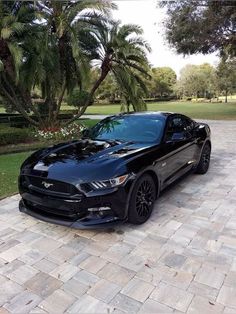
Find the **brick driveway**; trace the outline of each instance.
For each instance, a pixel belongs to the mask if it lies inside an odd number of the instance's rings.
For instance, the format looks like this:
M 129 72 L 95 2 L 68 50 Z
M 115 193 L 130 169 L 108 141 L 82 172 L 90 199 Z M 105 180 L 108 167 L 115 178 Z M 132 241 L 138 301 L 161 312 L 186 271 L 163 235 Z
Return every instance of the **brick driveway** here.
M 151 219 L 143 226 L 120 225 L 113 230 L 99 231 L 88 231 L 74 230 L 41 222 L 18 212 L 18 195 L 0 201 L 0 307 L 0 313 L 14 312 L 19 313 L 61 313 L 65 311 L 69 313 L 121 313 L 125 312 L 168 313 L 236 313 L 236 122 L 209 122 L 213 135 L 213 150 L 211 168 L 206 176 L 190 175 L 163 194 L 157 203 Z

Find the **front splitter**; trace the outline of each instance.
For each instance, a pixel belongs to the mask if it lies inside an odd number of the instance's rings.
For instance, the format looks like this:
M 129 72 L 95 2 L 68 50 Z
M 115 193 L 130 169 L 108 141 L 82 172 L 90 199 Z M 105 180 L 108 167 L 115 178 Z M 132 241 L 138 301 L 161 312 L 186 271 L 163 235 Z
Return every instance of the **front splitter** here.
M 42 221 L 64 226 L 77 229 L 97 229 L 99 228 L 104 229 L 109 228 L 118 224 L 125 222 L 124 220 L 121 220 L 116 217 L 109 216 L 99 217 L 91 215 L 82 218 L 74 221 L 70 221 L 61 219 L 53 218 L 42 215 L 26 207 L 22 199 L 19 203 L 19 208 L 20 212 L 27 214 L 33 217 Z

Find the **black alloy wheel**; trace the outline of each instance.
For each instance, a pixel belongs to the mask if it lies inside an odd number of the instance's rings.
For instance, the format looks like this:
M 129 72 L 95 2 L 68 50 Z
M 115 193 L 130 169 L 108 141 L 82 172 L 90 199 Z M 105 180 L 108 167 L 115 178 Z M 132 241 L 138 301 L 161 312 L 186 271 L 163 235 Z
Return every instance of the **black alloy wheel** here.
M 147 221 L 148 219 L 151 215 L 156 197 L 156 187 L 154 182 L 151 176 L 146 174 L 139 178 L 137 182 L 134 187 L 131 197 L 129 207 L 128 219 L 130 223 L 137 224 L 141 224 Z
M 211 149 L 210 144 L 208 143 L 206 143 L 203 148 L 200 160 L 195 172 L 199 174 L 204 174 L 208 171 L 210 163 Z

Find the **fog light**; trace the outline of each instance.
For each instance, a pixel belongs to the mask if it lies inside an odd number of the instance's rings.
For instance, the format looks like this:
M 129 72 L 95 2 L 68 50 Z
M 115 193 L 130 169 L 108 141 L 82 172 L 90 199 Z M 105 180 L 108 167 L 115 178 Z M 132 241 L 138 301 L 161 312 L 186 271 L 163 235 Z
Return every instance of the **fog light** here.
M 88 211 L 91 212 L 97 212 L 108 211 L 112 209 L 109 207 L 97 207 L 95 208 L 88 208 Z

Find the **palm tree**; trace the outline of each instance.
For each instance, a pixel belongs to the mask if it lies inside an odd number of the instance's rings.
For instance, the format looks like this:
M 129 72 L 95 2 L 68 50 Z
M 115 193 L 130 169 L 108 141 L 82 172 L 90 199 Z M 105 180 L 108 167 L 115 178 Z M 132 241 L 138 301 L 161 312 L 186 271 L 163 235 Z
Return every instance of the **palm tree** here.
M 81 87 L 89 70 L 90 60 L 94 58 L 93 52 L 97 43 L 95 39 L 89 42 L 86 34 L 98 25 L 105 22 L 109 18 L 110 10 L 116 7 L 108 0 L 97 0 L 71 1 L 27 1 L 23 2 L 17 1 L 13 2 L 5 1 L 0 1 L 0 94 L 16 108 L 28 121 L 36 126 L 44 126 L 57 123 L 57 119 L 65 92 L 69 92 L 77 85 Z M 47 118 L 43 119 L 31 100 L 31 91 L 36 86 L 40 86 L 45 106 L 49 108 Z M 32 118 L 28 113 L 32 111 L 37 119 Z
M 57 74 L 58 82 L 54 79 L 56 84 L 47 94 L 49 106 L 49 120 L 53 119 L 52 113 L 56 119 L 60 109 L 62 100 L 65 92 L 70 93 L 77 85 L 82 89 L 88 75 L 90 66 L 90 60 L 94 57 L 91 53 L 96 47 L 97 43 L 93 40 L 88 41 L 87 34 L 92 28 L 106 21 L 110 16 L 111 9 L 117 8 L 113 3 L 107 0 L 84 0 L 68 1 L 39 1 L 37 5 L 42 18 L 45 22 L 46 30 L 47 28 L 46 37 L 47 42 L 56 38 L 58 44 L 54 60 L 58 61 L 58 69 L 60 73 Z M 43 92 L 48 85 L 48 81 L 52 81 L 50 76 L 43 84 L 42 88 Z M 55 104 L 57 85 L 59 88 L 59 94 L 57 103 Z M 48 71 L 48 63 L 46 63 L 46 68 Z M 55 43 L 50 44 L 53 47 Z M 57 67 L 54 65 L 54 69 Z
M 23 2 L 17 1 L 13 2 L 7 1 L 1 1 L 0 4 L 0 94 L 5 100 L 13 105 L 15 109 L 19 112 L 31 123 L 35 125 L 40 123 L 35 121 L 28 115 L 30 109 L 37 115 L 38 114 L 32 104 L 29 91 L 22 86 L 20 79 L 20 69 L 23 57 L 23 50 L 22 45 L 24 34 L 29 34 L 29 25 L 32 25 L 35 18 L 32 2 Z M 40 121 L 40 116 L 37 117 Z M 33 32 L 32 28 L 31 35 Z
M 117 84 L 119 87 L 120 93 L 124 103 L 121 106 L 121 110 L 124 111 L 130 111 L 130 105 L 132 105 L 134 111 L 142 111 L 147 110 L 146 104 L 142 97 L 144 97 L 148 95 L 148 90 L 147 90 L 145 78 L 142 75 L 135 70 L 131 70 L 131 74 L 129 69 L 121 69 L 118 67 L 115 71 L 115 80 Z M 150 77 L 147 78 L 150 79 Z
M 129 97 L 138 99 L 138 93 L 134 91 L 134 87 L 136 82 L 143 87 L 143 84 L 140 76 L 144 76 L 148 77 L 149 65 L 146 55 L 147 51 L 150 51 L 150 47 L 142 37 L 143 31 L 138 25 L 129 24 L 121 26 L 120 22 L 113 22 L 99 25 L 90 31 L 89 36 L 98 43 L 95 46 L 94 55 L 96 55 L 95 61 L 100 65 L 100 74 L 91 89 L 85 106 L 81 109 L 79 113 L 66 123 L 68 124 L 80 117 L 86 110 L 96 91 L 110 72 L 112 72 L 118 83 L 124 86 L 125 82 L 129 82 L 130 92 L 132 89 L 132 92 Z
M 13 2 L 5 1 L 0 1 L 0 94 L 33 125 L 43 127 L 57 124 L 61 105 L 65 93 L 69 93 L 76 87 L 83 89 L 86 84 L 87 78 L 95 61 L 100 64 L 100 75 L 92 87 L 85 105 L 69 123 L 76 119 L 83 114 L 90 103 L 97 89 L 107 76 L 110 71 L 116 79 L 120 85 L 129 82 L 130 91 L 126 93 L 133 102 L 139 104 L 135 99 L 141 99 L 136 84 L 141 86 L 141 76 L 146 76 L 148 72 L 148 62 L 145 54 L 150 48 L 141 36 L 143 31 L 136 25 L 125 25 L 121 26 L 119 22 L 110 22 L 110 11 L 115 7 L 109 0 L 84 0 L 50 1 L 17 1 Z M 31 99 L 31 92 L 36 86 L 40 88 L 44 102 L 43 106 L 49 110 L 44 118 Z M 33 111 L 34 117 L 30 116 Z

